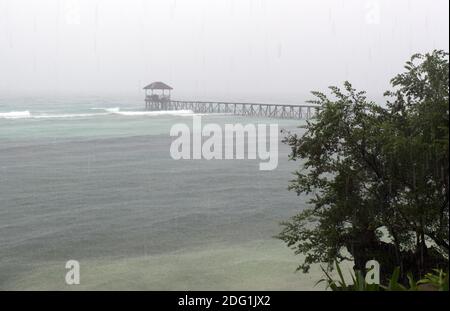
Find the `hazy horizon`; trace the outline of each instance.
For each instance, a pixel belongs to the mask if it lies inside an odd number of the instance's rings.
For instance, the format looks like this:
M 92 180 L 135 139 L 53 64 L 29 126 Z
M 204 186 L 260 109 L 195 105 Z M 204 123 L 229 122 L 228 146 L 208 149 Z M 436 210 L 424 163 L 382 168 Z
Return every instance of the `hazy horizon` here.
M 247 1 L 203 0 L 182 1 L 108 0 L 44 0 L 40 1 L 20 0 L 0 0 L 0 96 L 77 95 L 115 95 L 141 96 L 143 86 L 153 81 L 163 81 L 174 87 L 174 98 L 200 98 L 217 97 L 256 100 L 278 98 L 283 101 L 306 100 L 311 90 L 324 90 L 327 86 L 339 84 L 347 79 L 357 88 L 367 90 L 369 95 L 376 97 L 388 88 L 389 79 L 403 70 L 404 63 L 414 53 L 441 49 L 448 50 L 448 0 L 350 1 L 294 1 L 252 0 Z

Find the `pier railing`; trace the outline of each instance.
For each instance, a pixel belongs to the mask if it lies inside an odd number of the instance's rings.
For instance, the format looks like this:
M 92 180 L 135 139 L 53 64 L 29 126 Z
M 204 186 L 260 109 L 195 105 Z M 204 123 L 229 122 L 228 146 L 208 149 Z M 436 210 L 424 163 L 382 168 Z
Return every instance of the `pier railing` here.
M 146 100 L 146 109 L 151 110 L 191 110 L 195 113 L 216 113 L 231 114 L 245 116 L 265 117 L 270 118 L 295 119 L 308 119 L 313 118 L 318 111 L 318 106 L 312 105 L 299 105 L 277 104 L 251 103 L 218 102 L 200 101 L 181 101 L 173 100 L 165 102 L 154 102 Z

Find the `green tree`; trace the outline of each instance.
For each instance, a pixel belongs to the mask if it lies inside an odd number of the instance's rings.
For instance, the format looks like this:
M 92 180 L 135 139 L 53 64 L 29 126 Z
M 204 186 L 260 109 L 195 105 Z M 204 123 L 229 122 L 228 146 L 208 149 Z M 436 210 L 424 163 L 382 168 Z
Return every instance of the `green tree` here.
M 288 133 L 284 141 L 292 148 L 290 159 L 303 161 L 289 187 L 300 195 L 308 195 L 310 199 L 308 207 L 288 221 L 283 223 L 283 231 L 277 236 L 305 257 L 299 268 L 307 272 L 311 264 L 346 259 L 354 260 L 356 270 L 364 270 L 366 260 L 376 259 L 380 262 L 383 275 L 391 274 L 398 265 L 403 276 L 409 271 L 416 275 L 420 275 L 434 267 L 448 266 L 449 185 L 448 181 L 449 149 L 449 69 L 448 54 L 442 51 L 435 51 L 425 55 L 415 54 L 405 66 L 406 71 L 392 79 L 393 90 L 385 94 L 391 100 L 383 107 L 367 100 L 365 93 L 356 91 L 349 82 L 345 82 L 343 90 L 337 87 L 330 87 L 332 98 L 320 92 L 313 92 L 317 100 L 310 101 L 321 106 L 316 117 L 305 126 L 305 133 L 300 135 Z

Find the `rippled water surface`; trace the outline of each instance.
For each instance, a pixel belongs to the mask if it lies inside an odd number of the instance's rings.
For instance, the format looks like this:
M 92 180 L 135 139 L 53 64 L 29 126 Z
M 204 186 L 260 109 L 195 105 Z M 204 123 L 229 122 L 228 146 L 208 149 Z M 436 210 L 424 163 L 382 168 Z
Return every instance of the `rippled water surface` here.
M 168 133 L 174 123 L 192 124 L 191 111 L 160 113 L 142 111 L 142 102 L 133 102 L 83 98 L 79 100 L 26 99 L 18 101 L 0 99 L 0 289 L 74 289 L 64 284 L 65 262 L 72 258 L 81 263 L 81 283 L 76 289 L 200 290 L 217 289 L 312 289 L 317 277 L 293 273 L 299 261 L 285 245 L 272 237 L 280 231 L 279 223 L 303 208 L 305 200 L 286 190 L 292 172 L 299 163 L 287 162 L 288 148 L 280 143 L 278 168 L 273 171 L 258 171 L 259 160 L 210 161 L 202 160 L 172 160 L 169 150 L 172 139 Z M 277 122 L 280 127 L 295 130 L 300 121 L 252 119 L 226 115 L 202 115 L 203 123 L 224 123 Z

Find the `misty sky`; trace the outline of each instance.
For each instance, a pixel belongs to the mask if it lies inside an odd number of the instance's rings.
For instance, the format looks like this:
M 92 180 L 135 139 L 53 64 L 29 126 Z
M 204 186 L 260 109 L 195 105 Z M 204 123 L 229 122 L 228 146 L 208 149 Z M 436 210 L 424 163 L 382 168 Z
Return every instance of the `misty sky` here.
M 256 100 L 280 97 L 289 101 L 303 100 L 309 90 L 323 90 L 329 85 L 349 80 L 358 88 L 365 89 L 371 94 L 381 94 L 388 86 L 389 78 L 402 70 L 404 62 L 414 53 L 448 48 L 449 25 L 448 0 L 312 0 L 308 1 L 268 0 L 0 0 L 0 95 L 67 94 L 120 94 L 141 95 L 142 87 L 153 81 L 163 81 L 174 87 L 174 98 L 222 98 Z

